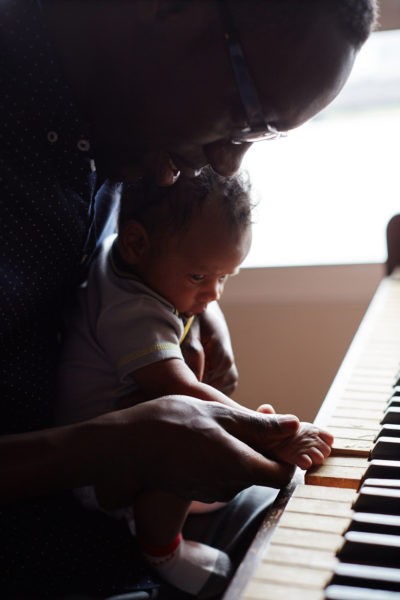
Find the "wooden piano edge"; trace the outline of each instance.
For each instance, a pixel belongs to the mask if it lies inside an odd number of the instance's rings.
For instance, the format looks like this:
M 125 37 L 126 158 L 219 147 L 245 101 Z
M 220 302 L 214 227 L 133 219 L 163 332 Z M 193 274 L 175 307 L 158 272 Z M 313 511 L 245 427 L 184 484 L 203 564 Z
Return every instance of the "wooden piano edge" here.
M 221 600 L 238 600 L 242 597 L 243 593 L 253 574 L 255 569 L 262 558 L 275 530 L 281 516 L 294 491 L 299 484 L 304 483 L 304 471 L 297 469 L 290 483 L 280 491 L 274 503 L 268 510 L 242 562 L 239 566 Z

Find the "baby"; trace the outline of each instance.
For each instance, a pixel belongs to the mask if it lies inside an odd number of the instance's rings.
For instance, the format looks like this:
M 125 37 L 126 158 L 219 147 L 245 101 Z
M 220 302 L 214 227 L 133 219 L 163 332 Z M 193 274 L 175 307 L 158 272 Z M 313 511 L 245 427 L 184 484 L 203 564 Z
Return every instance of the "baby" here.
M 77 421 L 143 401 L 173 394 L 178 394 L 228 405 L 241 410 L 247 410 L 220 391 L 200 380 L 184 361 L 181 345 L 197 316 L 210 309 L 208 305 L 220 299 L 228 278 L 237 274 L 251 244 L 251 205 L 248 185 L 240 177 L 222 178 L 206 167 L 198 178 L 190 179 L 181 177 L 173 187 L 160 188 L 143 180 L 125 187 L 122 195 L 117 236 L 107 239 L 90 272 L 87 284 L 80 290 L 77 305 L 70 315 L 60 371 L 60 409 L 63 422 Z M 138 494 L 132 501 L 135 534 L 143 554 L 158 574 L 172 585 L 199 598 L 211 597 L 221 592 L 228 582 L 231 568 L 229 557 L 218 549 L 182 538 L 181 532 L 187 513 L 195 507 L 188 501 L 168 493 L 155 491 Z M 333 439 L 330 434 L 309 424 L 300 424 L 294 416 L 287 432 L 267 441 L 268 457 L 307 469 L 314 464 L 320 464 L 329 453 Z M 274 412 L 268 404 L 258 410 Z

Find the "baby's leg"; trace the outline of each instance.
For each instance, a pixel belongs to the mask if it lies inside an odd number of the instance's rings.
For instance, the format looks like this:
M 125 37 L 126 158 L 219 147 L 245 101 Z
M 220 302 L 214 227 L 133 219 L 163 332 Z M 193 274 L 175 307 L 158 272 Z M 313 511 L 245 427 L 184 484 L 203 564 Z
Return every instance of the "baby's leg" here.
M 228 504 L 225 502 L 218 502 L 216 501 L 211 503 L 207 503 L 198 501 L 192 501 L 188 510 L 188 514 L 202 514 L 212 512 L 219 510 Z
M 135 524 L 138 541 L 144 555 L 158 575 L 172 585 L 199 598 L 205 598 L 212 597 L 222 592 L 227 585 L 231 569 L 231 563 L 229 558 L 224 552 L 207 545 L 183 539 L 181 535 L 181 530 L 191 503 L 187 500 L 162 492 L 148 492 L 139 495 L 136 499 L 134 505 Z
M 139 541 L 145 540 L 147 544 L 161 546 L 169 544 L 180 534 L 190 505 L 190 501 L 165 492 L 146 492 L 140 494 L 135 498 L 134 505 L 134 514 L 136 526 L 136 531 Z

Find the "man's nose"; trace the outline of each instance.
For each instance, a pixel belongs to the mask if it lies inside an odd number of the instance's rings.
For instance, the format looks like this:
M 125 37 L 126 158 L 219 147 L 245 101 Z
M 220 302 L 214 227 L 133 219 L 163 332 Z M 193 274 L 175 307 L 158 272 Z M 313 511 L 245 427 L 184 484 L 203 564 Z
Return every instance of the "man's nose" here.
M 221 140 L 223 141 L 214 142 L 205 146 L 204 148 L 204 152 L 207 159 L 212 168 L 219 174 L 223 176 L 230 176 L 234 174 L 239 170 L 242 161 L 245 154 L 252 144 L 248 143 L 235 144 L 228 140 Z

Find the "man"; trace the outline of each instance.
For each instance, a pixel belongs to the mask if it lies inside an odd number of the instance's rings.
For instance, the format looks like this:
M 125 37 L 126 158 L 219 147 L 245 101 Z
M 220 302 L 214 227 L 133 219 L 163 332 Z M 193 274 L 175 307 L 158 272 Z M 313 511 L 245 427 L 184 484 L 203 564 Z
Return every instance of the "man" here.
M 93 483 L 104 506 L 124 506 L 138 490 L 157 488 L 201 500 L 227 500 L 253 483 L 278 488 L 291 479 L 291 468 L 262 457 L 270 445 L 292 434 L 298 426 L 296 417 L 272 415 L 250 416 L 204 402 L 172 398 L 157 400 L 70 427 L 51 428 L 60 314 L 73 289 L 83 280 L 89 261 L 108 224 L 112 227 L 113 186 L 108 180 L 131 179 L 146 174 L 162 185 L 172 185 L 181 172 L 193 175 L 207 163 L 223 176 L 235 172 L 252 141 L 296 127 L 323 108 L 337 95 L 347 78 L 358 49 L 368 35 L 374 18 L 372 0 L 348 2 L 337 0 L 273 0 L 269 2 L 167 1 L 44 1 L 4 0 L 1 7 L 2 76 L 1 119 L 2 281 L 2 409 L 0 449 L 0 488 L 2 545 L 0 559 L 2 592 L 6 597 L 60 597 L 64 592 L 79 591 L 102 595 L 130 587 L 140 578 L 147 586 L 147 572 L 139 562 L 127 532 L 105 515 L 83 511 L 64 490 Z M 208 381 L 223 390 L 233 386 L 236 374 L 228 337 L 220 313 L 203 325 L 202 342 L 207 351 Z M 249 537 L 231 534 L 235 523 L 240 533 L 257 503 L 264 509 L 275 493 L 257 488 L 255 500 L 233 501 L 214 527 L 215 538 L 222 538 L 223 518 L 228 522 L 226 547 L 239 558 Z

